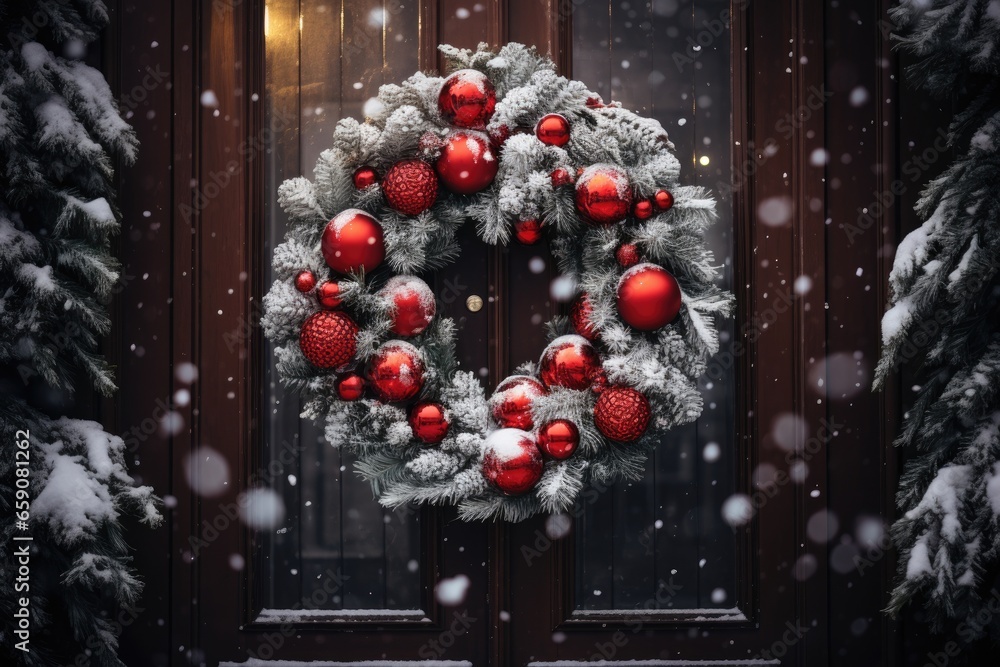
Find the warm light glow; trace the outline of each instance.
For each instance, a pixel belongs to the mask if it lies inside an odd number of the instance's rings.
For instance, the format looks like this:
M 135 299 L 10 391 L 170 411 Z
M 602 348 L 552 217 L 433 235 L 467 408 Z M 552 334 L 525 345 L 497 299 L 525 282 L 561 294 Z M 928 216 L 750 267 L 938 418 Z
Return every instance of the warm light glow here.
M 303 31 L 304 19 L 303 15 L 300 14 L 299 21 L 299 29 L 301 33 Z
M 704 155 L 699 159 L 699 163 L 703 166 L 707 166 L 710 162 L 710 160 L 708 156 Z
M 269 17 L 268 8 L 265 4 L 264 13 L 264 34 L 266 38 L 269 34 Z

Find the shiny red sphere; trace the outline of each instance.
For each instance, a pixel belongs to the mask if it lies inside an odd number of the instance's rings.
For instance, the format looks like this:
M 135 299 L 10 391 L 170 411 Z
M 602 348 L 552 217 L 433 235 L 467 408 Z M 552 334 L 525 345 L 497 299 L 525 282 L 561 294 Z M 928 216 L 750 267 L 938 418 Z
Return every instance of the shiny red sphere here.
M 636 202 L 633 208 L 633 215 L 640 220 L 645 220 L 651 217 L 654 211 L 653 203 L 649 200 L 641 200 Z
M 616 251 L 616 259 L 620 266 L 624 268 L 630 268 L 640 262 L 640 257 L 638 249 L 636 245 L 631 243 L 621 244 Z
M 587 220 L 597 225 L 609 225 L 623 221 L 627 216 L 632 206 L 632 193 L 628 178 L 624 171 L 615 166 L 598 164 L 588 168 L 579 176 L 576 186 L 575 199 L 577 211 Z
M 396 163 L 389 169 L 382 184 L 382 188 L 389 206 L 403 214 L 413 216 L 418 215 L 431 207 L 436 202 L 438 191 L 438 179 L 432 167 L 421 159 L 407 159 Z
M 569 170 L 560 167 L 551 172 L 550 177 L 553 187 L 559 187 L 571 184 L 574 182 Z
M 449 135 L 441 154 L 434 166 L 443 185 L 453 192 L 460 194 L 472 194 L 483 190 L 493 182 L 498 170 L 499 162 L 490 145 L 489 139 L 483 134 L 459 131 Z
M 594 375 L 601 367 L 601 361 L 596 350 L 588 340 L 578 335 L 566 335 L 555 339 L 544 350 L 539 363 L 539 376 L 546 387 L 560 386 L 576 390 L 582 390 L 590 387 Z
M 315 287 L 317 280 L 315 274 L 311 271 L 305 270 L 300 272 L 295 276 L 294 281 L 295 286 L 298 291 L 303 293 L 311 291 Z
M 675 278 L 663 268 L 653 264 L 648 263 L 637 265 L 625 272 L 619 282 L 617 290 L 617 309 L 622 319 L 633 328 L 648 331 L 659 329 L 674 320 L 680 310 L 682 302 L 680 288 Z
M 356 338 L 359 329 L 357 325 L 347 314 L 340 312 L 319 311 L 313 314 L 304 322 L 300 331 L 299 344 L 303 355 L 315 366 L 323 369 L 340 367 L 350 361 L 357 349 Z
M 438 99 L 438 108 L 444 121 L 458 127 L 473 129 L 484 129 L 494 112 L 496 101 L 496 89 L 484 73 L 472 69 L 463 69 L 453 73 L 444 80 L 440 89 Z
M 339 284 L 333 281 L 324 281 L 319 287 L 317 291 L 317 298 L 321 306 L 328 309 L 334 309 L 341 305 L 342 301 L 340 293 L 340 288 Z
M 513 496 L 521 495 L 533 489 L 541 477 L 544 467 L 542 455 L 531 435 L 523 431 L 512 429 L 500 429 L 487 436 L 482 466 L 482 473 L 489 483 L 506 495 Z
M 356 373 L 350 373 L 339 379 L 336 384 L 337 393 L 341 400 L 348 401 L 354 401 L 359 399 L 364 395 L 365 382 L 363 378 Z
M 536 438 L 538 447 L 546 456 L 558 460 L 562 460 L 571 456 L 578 447 L 580 438 L 579 430 L 573 422 L 565 419 L 556 419 L 545 424 L 539 430 Z
M 340 273 L 345 274 L 357 272 L 362 268 L 367 274 L 379 266 L 385 257 L 384 235 L 381 225 L 374 217 L 358 209 L 348 209 L 335 216 L 327 225 L 322 236 L 321 249 L 325 260 L 332 269 Z
M 441 442 L 446 436 L 450 427 L 450 422 L 442 405 L 438 403 L 428 402 L 422 402 L 415 405 L 410 412 L 409 421 L 414 437 L 426 444 L 436 444 Z
M 395 402 L 407 400 L 417 395 L 423 387 L 425 366 L 419 350 L 408 342 L 397 340 L 389 340 L 381 346 L 370 360 L 366 371 L 367 379 L 373 390 L 382 402 Z
M 535 219 L 520 220 L 515 223 L 514 227 L 516 240 L 524 245 L 532 245 L 538 242 L 542 238 L 541 223 Z
M 392 303 L 392 322 L 391 331 L 397 335 L 409 337 L 423 332 L 430 325 L 436 312 L 436 302 L 433 292 L 426 282 L 415 276 L 404 275 L 392 277 L 378 293 Z
M 640 392 L 630 387 L 614 386 L 606 389 L 601 393 L 594 407 L 594 420 L 596 428 L 607 438 L 620 442 L 632 442 L 644 434 L 650 421 L 651 411 L 647 398 Z
M 499 384 L 490 399 L 489 405 L 493 418 L 497 424 L 504 428 L 530 430 L 534 425 L 531 411 L 534 400 L 546 393 L 546 389 L 539 381 L 532 377 L 515 375 L 507 378 Z
M 570 139 L 570 123 L 566 118 L 559 114 L 552 113 L 544 116 L 539 120 L 535 127 L 535 135 L 543 144 L 563 147 Z
M 593 309 L 587 294 L 581 294 L 574 302 L 570 314 L 570 321 L 576 333 L 590 341 L 596 340 L 599 335 L 591 322 L 591 317 Z
M 654 198 L 656 207 L 662 211 L 670 209 L 674 202 L 673 196 L 668 190 L 660 189 L 655 193 Z
M 352 180 L 355 188 L 361 190 L 378 183 L 378 177 L 377 173 L 372 167 L 366 166 L 361 166 L 353 173 Z

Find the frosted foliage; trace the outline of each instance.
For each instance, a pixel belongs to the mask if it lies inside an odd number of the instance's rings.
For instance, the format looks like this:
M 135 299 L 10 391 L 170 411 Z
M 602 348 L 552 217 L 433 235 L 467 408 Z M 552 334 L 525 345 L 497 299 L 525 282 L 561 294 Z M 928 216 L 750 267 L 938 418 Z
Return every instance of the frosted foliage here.
M 703 188 L 680 186 L 680 164 L 661 124 L 614 105 L 587 106 L 596 95 L 583 84 L 558 76 L 552 63 L 527 46 L 509 43 L 497 51 L 440 47 L 452 69 L 484 73 L 497 90 L 497 105 L 485 131 L 493 137 L 510 134 L 501 145 L 491 145 L 479 159 L 498 161 L 495 181 L 480 192 L 459 196 L 440 185 L 435 204 L 418 216 L 407 216 L 390 207 L 380 185 L 354 189 L 351 174 L 366 165 L 383 174 L 400 159 L 438 160 L 442 143 L 455 128 L 444 125 L 436 101 L 444 78 L 417 73 L 401 83 L 382 85 L 365 122 L 347 118 L 338 123 L 329 148 L 321 154 L 311 179 L 292 178 L 279 187 L 278 200 L 290 221 L 286 240 L 273 253 L 275 281 L 263 302 L 262 331 L 272 342 L 281 382 L 308 395 L 302 414 L 323 424 L 328 441 L 355 454 L 357 471 L 370 482 L 381 504 L 391 507 L 409 503 L 456 504 L 463 519 L 520 520 L 538 512 L 568 512 L 585 485 L 641 478 L 647 456 L 668 428 L 695 420 L 703 408 L 697 381 L 719 344 L 714 321 L 731 313 L 733 297 L 717 288 L 718 264 L 704 245 L 704 234 L 715 215 L 715 202 Z M 600 338 L 593 344 L 574 334 L 565 318 L 558 317 L 546 325 L 550 340 L 595 347 L 609 382 L 634 386 L 648 398 L 654 417 L 648 433 L 625 449 L 613 445 L 595 428 L 593 414 L 597 393 L 552 387 L 529 405 L 535 423 L 568 418 L 580 429 L 580 445 L 571 460 L 547 461 L 537 487 L 520 497 L 508 497 L 490 486 L 481 472 L 485 450 L 494 449 L 505 460 L 520 451 L 517 443 L 526 433 L 497 431 L 487 398 L 474 369 L 460 369 L 455 355 L 456 323 L 435 313 L 427 329 L 401 343 L 425 361 L 420 399 L 442 404 L 451 425 L 441 442 L 430 446 L 415 441 L 408 420 L 409 405 L 381 405 L 367 394 L 356 401 L 342 401 L 337 393 L 338 372 L 315 369 L 302 355 L 297 341 L 303 321 L 319 309 L 314 295 L 296 291 L 294 277 L 303 270 L 313 271 L 318 280 L 336 279 L 341 287 L 342 308 L 358 325 L 356 358 L 346 368 L 363 374 L 373 353 L 392 340 L 393 294 L 407 296 L 414 291 L 424 306 L 436 297 L 454 299 L 450 291 L 433 294 L 424 287 L 432 272 L 457 258 L 456 232 L 471 218 L 481 239 L 493 245 L 511 242 L 516 221 L 537 218 L 555 256 L 559 276 L 546 288 L 557 302 L 570 302 L 582 291 L 589 293 Z M 671 267 L 684 295 L 679 319 L 657 332 L 634 332 L 618 318 L 614 293 L 622 273 L 613 250 L 631 241 L 650 262 Z M 621 194 L 649 197 L 662 187 L 672 191 L 674 206 L 643 221 L 636 220 L 606 228 L 586 224 L 576 210 L 573 187 L 553 185 L 552 172 L 561 168 L 574 175 L 578 167 L 620 171 Z M 385 263 L 367 275 L 339 276 L 328 270 L 320 250 L 323 231 L 332 219 L 334 235 L 346 212 L 372 215 L 384 228 Z M 571 125 L 571 141 L 562 147 L 544 145 L 531 133 L 508 133 L 513 129 L 533 126 L 548 113 L 561 113 Z M 537 377 L 537 364 L 528 362 L 517 372 Z M 466 149 L 481 153 L 480 145 L 470 141 Z M 404 377 L 416 369 L 400 368 Z

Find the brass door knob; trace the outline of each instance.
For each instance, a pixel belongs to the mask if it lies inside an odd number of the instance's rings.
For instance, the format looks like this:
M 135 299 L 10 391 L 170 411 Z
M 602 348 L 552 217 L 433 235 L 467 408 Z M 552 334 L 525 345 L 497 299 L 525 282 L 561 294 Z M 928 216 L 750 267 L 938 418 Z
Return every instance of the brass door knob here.
M 482 308 L 484 304 L 483 300 L 480 296 L 476 295 L 470 295 L 466 300 L 466 305 L 469 311 L 474 312 L 479 312 Z

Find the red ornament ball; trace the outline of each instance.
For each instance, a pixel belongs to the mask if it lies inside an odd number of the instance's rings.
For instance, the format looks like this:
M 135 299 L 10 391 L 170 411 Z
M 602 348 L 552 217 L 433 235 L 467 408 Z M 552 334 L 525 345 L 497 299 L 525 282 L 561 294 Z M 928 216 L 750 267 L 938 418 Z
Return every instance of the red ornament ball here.
M 662 211 L 670 209 L 674 202 L 673 196 L 668 190 L 660 189 L 654 194 L 654 200 L 657 208 Z
M 672 321 L 681 310 L 681 290 L 675 278 L 663 268 L 651 263 L 644 263 L 632 267 L 623 274 L 617 286 L 617 309 L 622 319 L 633 328 L 648 331 L 659 329 Z
M 553 187 L 559 187 L 573 183 L 573 178 L 569 170 L 561 167 L 551 171 L 550 177 Z
M 521 375 L 515 375 L 507 378 L 499 384 L 490 399 L 489 405 L 493 418 L 500 427 L 526 430 L 530 430 L 534 426 L 531 410 L 534 399 L 547 393 L 543 385 L 533 377 Z
M 299 343 L 303 355 L 315 366 L 323 369 L 340 367 L 350 361 L 356 351 L 356 336 L 358 332 L 358 326 L 347 314 L 340 312 L 319 311 L 311 315 L 303 324 L 300 332 Z
M 386 174 L 382 187 L 383 191 L 390 206 L 401 213 L 412 216 L 418 215 L 431 207 L 437 199 L 438 187 L 438 179 L 432 167 L 421 159 L 408 159 L 395 163 Z
M 598 353 L 588 340 L 578 335 L 564 335 L 553 340 L 544 350 L 539 362 L 541 379 L 546 387 L 560 386 L 576 390 L 584 390 L 590 386 L 594 375 L 602 366 Z
M 409 421 L 414 437 L 426 444 L 438 444 L 446 437 L 450 426 L 450 422 L 442 404 L 431 402 L 422 402 L 415 405 L 411 410 L 409 417 Z
M 603 391 L 596 402 L 594 409 L 595 426 L 607 438 L 620 442 L 631 442 L 642 436 L 647 429 L 651 415 L 649 402 L 643 394 L 633 388 L 620 386 L 612 386 Z
M 499 162 L 493 152 L 487 137 L 479 133 L 469 132 L 456 132 L 449 135 L 441 154 L 435 164 L 435 168 L 442 183 L 450 190 L 459 194 L 471 194 L 483 190 L 493 182 L 498 170 Z
M 408 400 L 418 394 L 423 386 L 425 367 L 420 351 L 414 346 L 402 340 L 390 340 L 383 344 L 369 361 L 366 374 L 369 383 L 382 402 L 395 402 Z
M 616 259 L 620 266 L 624 268 L 629 268 L 639 263 L 640 257 L 637 246 L 631 243 L 621 244 L 616 251 Z
M 570 321 L 576 333 L 590 341 L 596 340 L 599 335 L 591 322 L 590 318 L 593 311 L 592 306 L 587 294 L 581 294 L 573 303 L 570 314 Z
M 378 177 L 377 173 L 372 167 L 366 166 L 361 166 L 353 174 L 352 180 L 355 188 L 361 190 L 377 183 L 378 181 Z
M 575 197 L 577 210 L 588 220 L 599 225 L 609 225 L 623 221 L 627 216 L 632 206 L 632 193 L 628 178 L 624 171 L 612 165 L 600 164 L 586 168 L 577 180 Z
M 409 275 L 402 275 L 391 278 L 379 292 L 380 296 L 392 303 L 392 332 L 398 335 L 407 337 L 416 335 L 427 329 L 436 312 L 436 304 L 433 292 L 426 282 L 415 276 Z
M 484 129 L 494 112 L 496 101 L 496 89 L 484 73 L 472 69 L 463 69 L 450 74 L 442 84 L 438 98 L 438 106 L 443 119 L 449 124 L 464 128 L 477 129 Z
M 337 272 L 344 274 L 356 272 L 362 269 L 369 273 L 382 263 L 385 256 L 384 236 L 381 224 L 372 216 L 358 209 L 348 209 L 335 216 L 327 225 L 322 236 L 321 250 L 328 265 Z
M 359 399 L 363 396 L 365 385 L 364 379 L 356 373 L 351 373 L 342 377 L 337 381 L 336 386 L 337 393 L 341 400 L 346 401 L 354 401 Z
M 338 283 L 331 281 L 324 281 L 319 287 L 317 291 L 317 298 L 321 306 L 327 309 L 335 309 L 342 303 L 340 287 Z
M 497 151 L 501 150 L 507 140 L 511 136 L 511 132 L 508 126 L 504 125 L 501 125 L 488 132 L 491 143 L 491 146 Z
M 304 270 L 297 274 L 294 279 L 294 285 L 299 292 L 305 293 L 310 291 L 315 287 L 317 280 L 315 275 L 312 271 Z
M 543 144 L 563 147 L 570 139 L 570 123 L 566 118 L 559 114 L 552 113 L 544 116 L 539 120 L 535 127 L 535 135 Z
M 521 495 L 533 489 L 541 477 L 544 466 L 542 455 L 531 435 L 523 431 L 514 429 L 500 429 L 489 435 L 486 440 L 482 468 L 482 473 L 489 483 L 506 495 L 512 496 Z
M 515 223 L 514 227 L 516 240 L 524 245 L 532 245 L 538 242 L 542 238 L 541 223 L 535 219 L 520 220 Z
M 564 419 L 557 419 L 547 423 L 540 428 L 537 435 L 537 444 L 542 453 L 553 459 L 562 460 L 571 456 L 578 447 L 580 436 L 577 426 L 571 421 Z
M 651 217 L 654 211 L 653 203 L 649 200 L 641 200 L 636 202 L 633 208 L 633 215 L 640 220 L 645 220 Z

